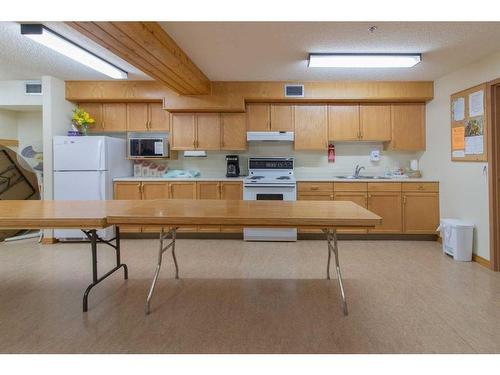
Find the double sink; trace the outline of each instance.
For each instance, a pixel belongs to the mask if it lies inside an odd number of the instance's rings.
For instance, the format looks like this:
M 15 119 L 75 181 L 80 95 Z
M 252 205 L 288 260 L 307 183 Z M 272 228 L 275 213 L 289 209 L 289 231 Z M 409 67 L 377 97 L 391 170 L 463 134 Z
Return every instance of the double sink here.
M 373 179 L 380 180 L 378 179 L 386 180 L 391 179 L 390 177 L 380 176 L 362 176 L 358 175 L 358 176 L 353 175 L 345 176 L 347 175 L 343 175 L 341 176 L 334 176 L 335 178 L 344 179 L 354 180 L 359 179 Z

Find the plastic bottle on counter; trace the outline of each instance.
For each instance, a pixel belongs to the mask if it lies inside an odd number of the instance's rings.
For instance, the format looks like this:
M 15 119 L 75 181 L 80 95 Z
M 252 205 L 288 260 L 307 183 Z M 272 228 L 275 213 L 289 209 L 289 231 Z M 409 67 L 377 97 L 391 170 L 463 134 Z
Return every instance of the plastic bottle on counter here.
M 138 160 L 134 160 L 133 167 L 133 173 L 134 177 L 142 177 L 142 161 Z

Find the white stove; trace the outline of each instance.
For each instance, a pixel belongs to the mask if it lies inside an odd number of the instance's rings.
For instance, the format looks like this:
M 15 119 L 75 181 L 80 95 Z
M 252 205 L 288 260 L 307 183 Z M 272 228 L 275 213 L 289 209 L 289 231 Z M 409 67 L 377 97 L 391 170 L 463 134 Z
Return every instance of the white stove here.
M 294 159 L 285 157 L 261 157 L 259 158 L 249 158 L 248 163 L 249 176 L 244 179 L 243 200 L 283 200 L 296 201 L 296 181 L 294 175 Z M 244 228 L 244 239 L 248 241 L 297 241 L 297 230 L 293 228 L 274 229 L 268 228 Z

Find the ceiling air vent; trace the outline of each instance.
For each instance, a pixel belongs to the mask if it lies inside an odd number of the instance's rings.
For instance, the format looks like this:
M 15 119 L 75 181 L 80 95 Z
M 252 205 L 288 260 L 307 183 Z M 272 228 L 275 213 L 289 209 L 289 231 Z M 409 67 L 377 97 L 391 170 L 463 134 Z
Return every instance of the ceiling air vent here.
M 285 87 L 285 97 L 304 97 L 304 85 L 298 84 L 286 84 Z
M 42 85 L 41 81 L 28 81 L 26 82 L 25 83 L 25 94 L 28 95 L 42 95 Z

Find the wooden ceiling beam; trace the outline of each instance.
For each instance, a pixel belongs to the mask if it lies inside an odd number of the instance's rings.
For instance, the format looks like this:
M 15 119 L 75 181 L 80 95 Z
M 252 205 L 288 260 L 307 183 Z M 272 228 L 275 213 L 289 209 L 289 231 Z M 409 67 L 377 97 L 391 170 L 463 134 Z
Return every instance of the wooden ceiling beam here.
M 181 95 L 200 95 L 209 94 L 211 90 L 211 85 L 209 80 L 202 72 L 177 45 L 173 39 L 155 22 L 67 22 L 68 25 L 115 54 L 137 68 Z

